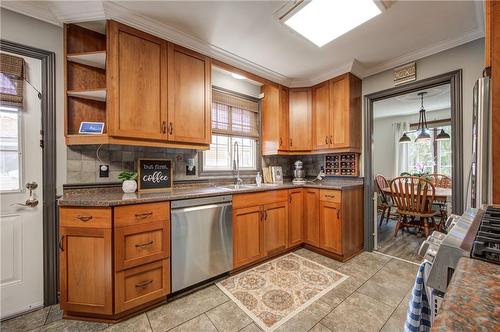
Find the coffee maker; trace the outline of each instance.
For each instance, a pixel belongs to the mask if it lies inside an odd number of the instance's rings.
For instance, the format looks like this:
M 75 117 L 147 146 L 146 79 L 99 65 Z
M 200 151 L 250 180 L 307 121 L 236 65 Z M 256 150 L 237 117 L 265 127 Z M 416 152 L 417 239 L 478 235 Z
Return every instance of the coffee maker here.
M 294 167 L 293 172 L 294 178 L 292 182 L 294 184 L 304 184 L 306 183 L 305 176 L 305 170 L 303 169 L 303 165 L 302 161 L 298 160 L 294 163 Z

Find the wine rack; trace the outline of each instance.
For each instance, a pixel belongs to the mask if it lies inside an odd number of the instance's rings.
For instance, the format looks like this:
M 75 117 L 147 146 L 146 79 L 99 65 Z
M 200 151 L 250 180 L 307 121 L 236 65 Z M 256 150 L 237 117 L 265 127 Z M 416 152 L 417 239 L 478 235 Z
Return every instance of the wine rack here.
M 357 153 L 338 153 L 332 154 L 325 155 L 324 166 L 325 176 L 344 176 L 355 177 L 359 176 L 359 159 L 360 155 Z

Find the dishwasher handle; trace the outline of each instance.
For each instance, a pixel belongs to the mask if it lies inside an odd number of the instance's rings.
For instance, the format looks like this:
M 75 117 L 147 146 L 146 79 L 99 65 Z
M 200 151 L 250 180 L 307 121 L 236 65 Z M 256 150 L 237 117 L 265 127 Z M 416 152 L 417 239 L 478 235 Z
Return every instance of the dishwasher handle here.
M 172 209 L 172 213 L 176 213 L 180 212 L 184 213 L 188 212 L 205 210 L 223 207 L 232 206 L 232 203 L 224 203 L 220 204 L 211 204 L 207 205 L 195 206 L 180 208 L 174 208 Z
M 196 207 L 208 205 L 231 204 L 232 200 L 232 195 L 225 195 L 221 196 L 217 196 L 180 200 L 174 201 L 171 202 L 171 209 L 176 209 L 192 207 Z

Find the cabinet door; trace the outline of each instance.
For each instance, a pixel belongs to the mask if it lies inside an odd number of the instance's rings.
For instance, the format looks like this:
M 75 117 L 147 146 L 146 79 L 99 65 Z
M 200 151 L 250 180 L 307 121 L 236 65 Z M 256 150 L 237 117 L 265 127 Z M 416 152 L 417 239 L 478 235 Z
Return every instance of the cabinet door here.
M 289 151 L 308 151 L 312 149 L 312 132 L 311 127 L 312 121 L 311 98 L 311 88 L 290 89 L 289 96 Z
M 111 229 L 97 228 L 82 228 L 60 227 L 60 292 L 61 308 L 66 311 L 70 311 L 86 313 L 109 314 L 113 313 L 112 301 L 113 297 L 112 284 L 112 248 Z
M 304 208 L 303 189 L 295 189 L 293 190 L 289 190 L 289 227 L 288 242 L 288 246 L 300 245 L 303 241 L 303 237 L 304 229 L 303 224 Z
M 262 143 L 262 155 L 276 154 L 277 151 L 281 149 L 286 149 L 288 143 L 284 146 L 283 136 L 281 136 L 282 116 L 280 102 L 281 96 L 280 87 L 272 85 L 263 85 L 261 90 L 264 95 L 262 102 L 262 131 L 261 135 Z
M 313 109 L 312 107 L 313 123 L 313 149 L 317 150 L 328 149 L 330 145 L 330 138 L 331 134 L 330 129 L 330 83 L 327 81 L 312 88 L 312 101 Z
M 319 189 L 304 189 L 304 242 L 313 246 L 319 247 Z
M 320 248 L 340 255 L 342 254 L 341 220 L 340 211 L 341 204 L 322 201 L 320 203 Z
M 178 142 L 210 144 L 211 140 L 211 65 L 210 58 L 189 50 L 183 48 L 174 44 L 169 43 L 168 48 L 168 123 L 167 128 L 168 136 L 168 140 Z
M 286 200 L 285 202 L 280 202 L 264 205 L 264 225 L 263 232 L 265 253 L 269 255 L 274 252 L 286 249 L 288 241 L 288 208 Z
M 110 21 L 108 34 L 109 44 L 107 67 L 107 109 L 109 113 L 109 126 L 108 130 L 111 136 L 131 138 L 154 139 L 160 140 L 166 138 L 162 125 L 166 117 L 167 103 L 166 105 L 167 55 L 167 43 L 161 39 L 113 21 Z
M 331 106 L 330 123 L 331 133 L 330 148 L 344 148 L 361 149 L 361 124 L 362 120 L 361 111 L 361 80 L 351 74 L 346 74 L 331 80 L 330 91 L 330 102 Z
M 255 206 L 257 207 L 242 208 L 233 210 L 233 269 L 253 262 L 263 257 L 264 247 L 262 239 L 263 215 L 262 206 Z
M 280 106 L 279 111 L 280 109 L 279 130 L 279 145 L 278 149 L 281 151 L 288 151 L 289 147 L 289 89 L 280 85 Z

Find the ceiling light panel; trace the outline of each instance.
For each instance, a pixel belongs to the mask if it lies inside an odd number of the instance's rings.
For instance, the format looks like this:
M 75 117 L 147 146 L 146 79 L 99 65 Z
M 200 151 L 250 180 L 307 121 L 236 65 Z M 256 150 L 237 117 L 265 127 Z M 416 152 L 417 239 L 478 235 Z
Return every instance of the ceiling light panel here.
M 326 44 L 381 13 L 380 9 L 373 0 L 312 0 L 291 16 L 285 19 L 284 23 L 309 40 L 319 47 L 321 47 Z

